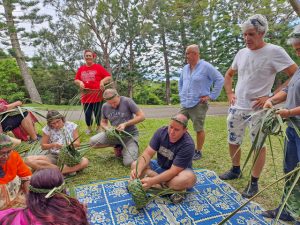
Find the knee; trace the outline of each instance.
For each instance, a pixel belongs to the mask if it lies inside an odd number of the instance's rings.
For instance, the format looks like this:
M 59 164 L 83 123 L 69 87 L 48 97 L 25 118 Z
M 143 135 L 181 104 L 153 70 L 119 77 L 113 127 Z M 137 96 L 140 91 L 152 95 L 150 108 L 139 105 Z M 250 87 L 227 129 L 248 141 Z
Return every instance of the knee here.
M 127 159 L 123 158 L 123 162 L 124 166 L 129 166 L 127 167 L 131 166 L 132 168 L 132 165 L 135 161 L 132 159 Z
M 82 168 L 86 168 L 88 166 L 89 162 L 90 161 L 86 158 L 82 158 L 81 164 L 82 166 Z

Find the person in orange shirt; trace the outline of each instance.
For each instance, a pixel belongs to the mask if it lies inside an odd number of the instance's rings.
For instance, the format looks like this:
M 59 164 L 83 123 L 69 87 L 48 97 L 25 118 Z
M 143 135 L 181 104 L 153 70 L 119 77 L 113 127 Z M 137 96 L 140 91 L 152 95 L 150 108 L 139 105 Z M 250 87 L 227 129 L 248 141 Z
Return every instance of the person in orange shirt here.
M 23 193 L 28 193 L 29 187 L 29 181 L 32 174 L 30 168 L 26 166 L 18 152 L 13 150 L 13 143 L 10 137 L 4 134 L 0 134 L 0 210 L 7 208 L 19 201 L 23 202 L 21 197 Z

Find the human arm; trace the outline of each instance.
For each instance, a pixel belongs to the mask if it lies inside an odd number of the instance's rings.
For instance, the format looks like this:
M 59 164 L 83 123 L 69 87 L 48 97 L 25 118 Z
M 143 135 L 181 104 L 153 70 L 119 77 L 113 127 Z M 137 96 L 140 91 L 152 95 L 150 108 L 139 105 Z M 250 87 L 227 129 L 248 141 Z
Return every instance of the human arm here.
M 84 89 L 85 88 L 84 84 L 81 80 L 77 79 L 75 79 L 74 82 L 76 85 L 80 87 L 80 89 Z
M 73 132 L 73 140 L 75 140 L 73 143 L 73 144 L 75 148 L 80 146 L 80 143 L 78 130 L 77 127 Z
M 213 100 L 216 100 L 219 95 L 220 95 L 222 88 L 224 84 L 224 78 L 220 72 L 215 68 L 212 65 L 212 69 L 211 78 L 213 81 L 214 86 L 210 94 L 209 93 L 209 98 Z
M 140 110 L 136 112 L 134 117 L 131 119 L 123 123 L 119 124 L 116 128 L 118 130 L 124 130 L 126 127 L 134 125 L 145 120 L 145 116 L 143 111 L 141 110 Z
M 277 111 L 275 112 L 278 114 L 283 118 L 287 118 L 291 117 L 298 116 L 300 115 L 300 106 L 290 109 L 280 109 Z
M 62 144 L 56 142 L 52 143 L 48 143 L 50 142 L 50 136 L 48 135 L 44 132 L 43 133 L 41 141 L 41 146 L 42 150 L 47 150 L 53 148 L 60 149 L 62 148 Z
M 102 118 L 100 123 L 101 127 L 105 130 L 109 129 L 109 126 L 108 119 L 106 119 Z
M 279 92 L 272 97 L 267 99 L 266 102 L 265 102 L 263 107 L 266 108 L 271 108 L 275 105 L 280 103 L 286 100 L 287 94 L 286 92 L 282 90 L 282 91 Z
M 135 169 L 137 168 L 132 169 L 130 176 L 131 181 L 132 180 L 140 177 L 143 172 L 148 166 L 151 160 L 156 153 L 155 149 L 154 151 L 149 145 L 147 147 L 142 154 L 137 160 L 138 166 L 137 170 Z M 138 174 L 135 172 L 138 171 Z
M 287 86 L 291 78 L 294 74 L 297 71 L 298 67 L 296 64 L 292 64 L 292 65 L 283 70 L 282 72 L 286 74 L 289 78 L 288 80 L 287 80 L 282 84 L 278 87 L 276 89 L 274 92 L 275 94 L 279 92 L 285 87 Z
M 228 101 L 230 105 L 234 105 L 236 100 L 236 98 L 235 94 L 232 89 L 233 77 L 235 75 L 236 71 L 230 67 L 225 74 L 224 83 L 224 88 L 227 95 Z
M 100 81 L 100 88 L 103 92 L 105 89 L 105 84 L 111 82 L 112 80 L 111 76 L 108 76 L 106 77 Z
M 18 101 L 11 103 L 7 105 L 6 104 L 7 110 L 10 110 L 22 105 L 22 102 L 21 101 Z

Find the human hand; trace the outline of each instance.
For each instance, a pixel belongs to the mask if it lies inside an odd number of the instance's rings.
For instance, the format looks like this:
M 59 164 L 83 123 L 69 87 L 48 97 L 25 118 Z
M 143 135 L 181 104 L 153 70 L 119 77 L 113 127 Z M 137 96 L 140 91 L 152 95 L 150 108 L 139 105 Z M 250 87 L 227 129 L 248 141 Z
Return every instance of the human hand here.
M 208 96 L 201 96 L 200 99 L 200 103 L 207 103 L 210 99 L 210 97 Z
M 136 169 L 132 169 L 134 170 L 131 170 L 130 176 L 130 180 L 138 179 L 137 178 L 141 175 L 140 174 L 136 174 Z
M 53 142 L 53 148 L 60 149 L 61 149 L 63 145 L 59 143 L 55 142 L 54 144 Z
M 263 96 L 261 97 L 256 98 L 250 100 L 255 102 L 254 103 L 252 107 L 254 109 L 259 109 L 263 107 L 265 103 L 269 98 L 268 96 Z
M 141 180 L 142 184 L 142 186 L 144 189 L 148 189 L 150 188 L 155 184 L 154 181 L 153 177 L 146 177 Z
M 273 106 L 273 104 L 271 100 L 270 99 L 266 100 L 266 101 L 263 106 L 263 108 L 272 108 Z
M 16 101 L 16 106 L 21 106 L 23 103 L 20 101 Z
M 100 84 L 100 88 L 103 92 L 105 90 L 105 86 L 103 81 L 101 81 Z
M 235 105 L 236 99 L 235 93 L 233 91 L 232 93 L 228 93 L 227 96 L 230 107 L 231 106 Z
M 288 109 L 280 109 L 276 111 L 276 114 L 279 114 L 282 118 L 286 118 L 290 117 L 290 110 Z
M 126 128 L 126 123 L 123 123 L 119 124 L 116 128 L 117 130 L 122 131 Z
M 81 88 L 79 89 L 84 89 L 85 87 L 84 83 L 81 81 L 79 87 Z

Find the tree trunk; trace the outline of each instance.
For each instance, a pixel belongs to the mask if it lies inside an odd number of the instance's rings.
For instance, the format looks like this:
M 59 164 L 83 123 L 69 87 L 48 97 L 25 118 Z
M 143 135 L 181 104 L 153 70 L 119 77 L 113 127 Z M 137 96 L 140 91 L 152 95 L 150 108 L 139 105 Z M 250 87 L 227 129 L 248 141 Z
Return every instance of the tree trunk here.
M 161 33 L 162 31 L 161 35 L 163 47 L 163 51 L 165 66 L 166 76 L 165 74 L 166 82 L 166 104 L 169 105 L 171 104 L 170 97 L 171 94 L 170 89 L 170 79 L 169 62 L 167 48 L 165 33 L 165 29 L 163 26 Z
M 133 98 L 133 94 L 134 78 L 133 80 L 134 72 L 134 56 L 133 45 L 132 41 L 130 41 L 129 46 L 129 52 L 130 50 L 129 54 L 130 54 L 129 60 L 129 64 L 128 68 L 129 72 L 129 77 L 127 78 L 128 82 L 128 97 Z
M 3 3 L 8 30 L 13 51 L 14 51 L 16 60 L 19 67 L 27 90 L 32 101 L 42 103 L 42 101 L 40 95 L 30 74 L 27 66 L 23 52 L 21 50 L 19 42 L 17 35 L 17 31 L 14 23 L 14 19 L 12 14 L 13 8 L 11 1 L 7 0 L 3 0 Z
M 299 0 L 289 0 L 290 3 L 294 10 L 297 14 L 299 17 L 300 15 L 300 4 Z

